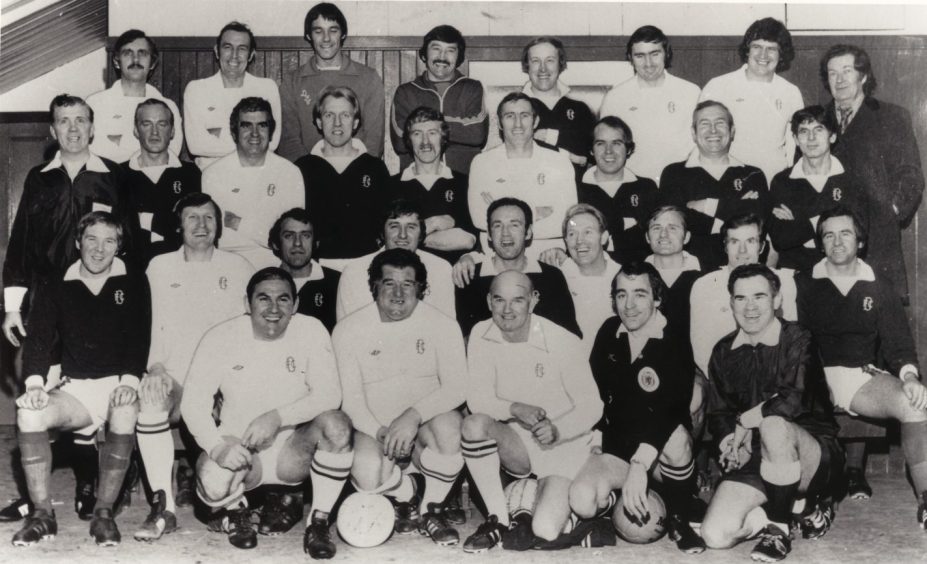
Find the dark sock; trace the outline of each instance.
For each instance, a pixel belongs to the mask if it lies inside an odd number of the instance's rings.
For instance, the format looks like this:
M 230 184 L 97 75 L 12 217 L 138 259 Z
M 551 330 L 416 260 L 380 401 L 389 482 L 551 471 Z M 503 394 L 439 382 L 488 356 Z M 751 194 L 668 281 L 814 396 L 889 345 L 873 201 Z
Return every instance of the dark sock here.
M 901 423 L 901 443 L 915 489 L 919 494 L 927 490 L 927 421 L 922 422 Z
M 36 508 L 52 511 L 51 501 L 48 492 L 51 472 L 52 456 L 48 431 L 30 432 L 19 431 L 18 439 L 21 455 L 22 464 L 29 496 Z
M 788 526 L 790 522 L 792 505 L 797 494 L 799 486 L 799 482 L 786 485 L 778 485 L 772 484 L 764 480 L 763 482 L 766 494 L 767 501 L 763 506 L 769 520 L 777 524 Z
M 690 461 L 686 466 L 672 466 L 660 462 L 660 470 L 663 480 L 662 490 L 664 494 L 668 514 L 677 515 L 683 519 L 688 521 L 691 502 L 697 488 L 697 482 L 694 470 L 694 462 Z
M 107 432 L 106 441 L 101 450 L 100 474 L 97 495 L 96 509 L 112 509 L 114 503 L 122 486 L 131 459 L 136 434 L 118 434 L 111 432 Z
M 94 483 L 99 473 L 99 453 L 96 446 L 92 444 L 73 443 L 69 452 L 75 477 L 80 482 L 85 482 Z

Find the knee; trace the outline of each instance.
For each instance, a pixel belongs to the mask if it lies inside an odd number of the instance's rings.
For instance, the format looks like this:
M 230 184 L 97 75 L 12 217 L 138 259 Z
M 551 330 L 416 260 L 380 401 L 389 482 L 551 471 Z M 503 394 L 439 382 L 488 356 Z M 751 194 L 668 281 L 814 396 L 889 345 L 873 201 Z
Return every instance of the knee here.
M 547 541 L 553 541 L 559 536 L 563 528 L 563 523 L 558 524 L 553 522 L 552 520 L 535 515 L 532 524 L 533 531 L 536 536 Z
M 20 431 L 25 432 L 38 432 L 45 431 L 49 428 L 46 419 L 46 409 L 39 410 L 25 409 L 21 408 L 17 410 L 17 426 Z
M 484 414 L 472 414 L 463 419 L 461 433 L 464 440 L 475 441 L 488 439 L 493 419 Z
M 127 434 L 134 433 L 139 408 L 137 403 L 131 403 L 133 404 L 111 407 L 108 420 L 109 426 L 112 431 L 119 434 Z
M 705 543 L 708 548 L 717 549 L 725 549 L 730 548 L 734 544 L 733 540 L 734 534 L 716 520 L 710 519 L 705 519 L 700 528 L 700 534 Z
M 359 450 L 355 449 L 355 453 L 351 471 L 351 475 L 358 489 L 366 491 L 374 490 L 380 486 L 383 468 L 383 458 L 378 452 L 371 450 Z
M 902 423 L 914 423 L 927 421 L 927 411 L 917 409 L 911 405 L 911 403 L 906 394 L 901 390 L 898 395 L 898 409 L 899 415 L 898 420 Z
M 353 431 L 352 421 L 347 414 L 339 410 L 333 410 L 324 413 L 319 416 L 322 432 L 323 439 L 332 447 L 332 450 L 344 450 L 350 448 Z
M 452 454 L 460 451 L 461 435 L 461 428 L 463 420 L 462 416 L 456 411 L 452 411 L 440 415 L 436 417 L 429 422 L 430 426 L 435 438 L 437 450 L 444 454 Z
M 571 510 L 581 518 L 587 519 L 593 517 L 598 511 L 598 505 L 597 493 L 594 487 L 589 484 L 578 482 L 574 482 L 571 486 L 569 492 L 569 501 Z
M 794 441 L 790 441 L 791 431 L 789 422 L 779 416 L 767 416 L 762 419 L 759 428 L 761 443 L 764 452 L 773 453 L 778 453 L 784 451 Z
M 693 459 L 693 443 L 691 435 L 684 427 L 680 426 L 674 432 L 668 440 L 663 449 L 661 460 L 673 466 L 682 466 L 687 464 Z
M 229 488 L 231 481 L 229 476 L 230 472 L 221 468 L 211 460 L 207 458 L 197 465 L 196 479 L 199 492 L 205 501 L 210 502 L 222 500 L 229 495 Z

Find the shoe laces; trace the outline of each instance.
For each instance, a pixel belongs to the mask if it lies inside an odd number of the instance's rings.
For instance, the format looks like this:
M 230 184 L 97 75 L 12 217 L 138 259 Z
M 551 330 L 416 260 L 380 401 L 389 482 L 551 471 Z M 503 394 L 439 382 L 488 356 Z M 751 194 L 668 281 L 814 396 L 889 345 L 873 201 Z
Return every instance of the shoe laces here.
M 761 533 L 761 544 L 765 546 L 773 546 L 780 552 L 787 552 L 787 548 L 784 541 L 789 537 L 785 532 L 777 528 L 774 529 L 775 526 L 770 526 Z
M 230 529 L 239 531 L 251 528 L 251 517 L 249 509 L 246 507 L 242 507 L 229 511 L 228 515 L 229 525 Z
M 475 533 L 476 535 L 481 536 L 485 535 L 490 537 L 498 543 L 501 539 L 501 534 L 499 530 L 500 526 L 495 515 L 491 515 L 482 523 L 478 527 Z
M 307 529 L 306 531 L 309 541 L 317 541 L 330 542 L 330 529 L 328 521 L 313 519 Z
M 448 528 L 449 526 L 444 515 L 438 512 L 428 512 L 423 516 L 424 528 L 432 535 L 440 531 Z

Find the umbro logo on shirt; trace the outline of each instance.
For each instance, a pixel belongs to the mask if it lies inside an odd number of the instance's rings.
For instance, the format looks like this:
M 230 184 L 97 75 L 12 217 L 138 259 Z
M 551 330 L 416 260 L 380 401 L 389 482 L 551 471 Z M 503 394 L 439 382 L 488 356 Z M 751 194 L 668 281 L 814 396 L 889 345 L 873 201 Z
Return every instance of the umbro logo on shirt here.
M 236 371 L 240 371 L 244 369 L 244 366 L 242 365 L 236 365 L 231 368 Z
M 114 116 L 113 114 L 113 119 L 121 119 L 122 117 L 122 115 L 120 114 L 115 114 Z
M 498 178 L 496 181 L 496 183 L 504 183 L 507 181 L 503 178 Z
M 216 107 L 214 106 L 209 106 L 206 110 L 211 112 L 216 110 Z
M 173 283 L 169 285 L 171 286 L 169 287 L 173 288 L 177 288 L 181 287 L 181 284 L 176 282 Z
M 382 353 L 381 352 L 379 349 L 374 349 L 369 353 L 371 357 L 372 356 L 377 356 Z
M 231 191 L 234 193 L 238 193 L 240 192 L 240 188 L 233 188 Z

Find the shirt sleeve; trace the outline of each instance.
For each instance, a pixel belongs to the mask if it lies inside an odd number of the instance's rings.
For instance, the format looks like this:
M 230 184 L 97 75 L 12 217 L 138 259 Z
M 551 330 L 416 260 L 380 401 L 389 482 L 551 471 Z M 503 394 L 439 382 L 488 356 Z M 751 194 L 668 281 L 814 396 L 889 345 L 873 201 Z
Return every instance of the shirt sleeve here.
M 310 350 L 308 366 L 306 372 L 306 395 L 289 404 L 277 408 L 283 426 L 297 425 L 312 420 L 325 411 L 337 409 L 341 403 L 342 394 L 336 362 L 330 337 L 322 325 L 313 318 L 309 318 L 312 322 L 307 346 Z
M 371 69 L 370 73 L 366 75 L 367 87 L 364 92 L 360 92 L 363 121 L 360 129 L 357 133 L 357 137 L 361 139 L 372 156 L 380 158 L 384 151 L 385 102 L 384 85 L 379 76 Z
M 346 325 L 336 325 L 333 337 L 333 344 L 343 395 L 342 409 L 351 419 L 355 429 L 375 439 L 381 426 L 367 405 L 363 387 L 363 379 L 360 365 L 354 353 L 357 348 L 356 343 L 352 341 L 352 335 L 345 330 Z
M 811 335 L 807 330 L 800 330 L 799 334 L 792 338 L 787 335 L 787 328 L 783 326 L 780 337 L 779 358 L 775 365 L 769 368 L 776 370 L 777 387 L 775 394 L 761 403 L 763 417 L 776 415 L 788 420 L 793 421 L 805 411 L 804 404 L 804 399 L 809 368 L 812 364 Z
M 581 435 L 592 429 L 602 416 L 604 404 L 602 400 L 583 347 L 577 342 L 575 346 L 566 347 L 561 373 L 565 390 L 573 402 L 573 409 L 552 422 L 558 428 L 560 443 Z
M 468 370 L 463 339 L 459 329 L 453 321 L 447 319 L 447 323 L 441 323 L 437 355 L 438 375 L 440 387 L 430 394 L 421 399 L 413 406 L 420 414 L 423 422 L 427 421 L 440 414 L 453 410 L 465 402 Z M 438 326 L 431 326 L 437 334 Z
M 878 308 L 878 329 L 882 355 L 894 374 L 898 374 L 904 365 L 910 364 L 917 368 L 918 364 L 917 353 L 901 300 L 891 284 L 885 280 L 880 280 L 878 284 L 878 291 L 881 304 Z
M 31 285 L 32 277 L 32 266 L 28 258 L 28 243 L 32 239 L 29 209 L 31 202 L 32 191 L 30 187 L 39 184 L 38 171 L 32 170 L 28 174 L 24 184 L 22 196 L 14 219 L 3 265 L 3 280 L 4 288 L 16 287 L 27 288 Z M 20 304 L 11 304 L 9 298 L 5 295 L 5 311 L 19 311 L 22 299 L 20 297 Z
M 888 188 L 892 194 L 892 203 L 898 211 L 899 223 L 903 225 L 914 215 L 920 203 L 925 185 L 925 181 L 919 151 L 910 116 L 907 111 L 902 108 L 897 108 L 898 112 L 893 125 L 888 125 L 882 130 L 895 132 L 887 138 L 892 139 L 892 146 L 884 148 L 886 157 L 884 161 L 891 184 Z
M 26 379 L 37 374 L 45 381 L 49 369 L 53 362 L 52 356 L 57 338 L 58 305 L 55 299 L 55 289 L 52 283 L 46 281 L 36 287 L 30 317 L 29 334 L 23 345 L 23 361 L 22 374 Z
M 282 112 L 281 99 L 279 89 L 275 82 L 271 81 L 267 82 L 268 86 L 264 94 L 265 94 L 271 106 L 272 115 L 277 125 L 269 145 L 269 151 L 274 152 L 278 147 L 281 139 L 282 131 Z
M 467 358 L 470 381 L 467 397 L 468 406 L 472 413 L 483 413 L 499 421 L 506 421 L 512 419 L 510 409 L 513 402 L 503 400 L 498 398 L 496 390 L 496 370 L 492 363 L 492 355 L 496 353 L 494 346 L 486 344 L 479 335 L 472 334 L 469 342 Z
M 725 355 L 722 345 L 717 345 L 711 355 L 709 365 L 709 389 L 707 401 L 706 416 L 708 427 L 716 444 L 735 431 L 736 424 L 737 410 L 724 387 L 724 380 L 727 376 L 724 372 L 724 359 Z
M 201 340 L 194 354 L 184 386 L 184 391 L 181 403 L 181 414 L 188 428 L 198 444 L 207 454 L 223 441 L 212 415 L 215 394 L 221 387 L 223 376 L 221 365 L 214 360 L 223 357 L 225 353 L 221 346 L 221 341 L 214 332 L 207 332 Z
M 455 115 L 444 115 L 449 128 L 448 142 L 452 144 L 480 148 L 484 146 L 487 140 L 489 129 L 489 117 L 485 107 L 483 89 L 481 84 L 474 81 L 474 83 L 467 83 L 462 86 L 467 89 L 466 95 L 462 97 L 461 106 Z

